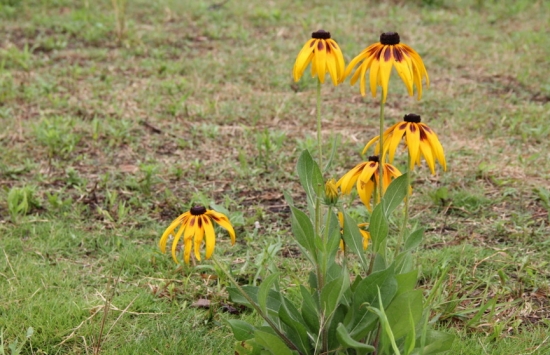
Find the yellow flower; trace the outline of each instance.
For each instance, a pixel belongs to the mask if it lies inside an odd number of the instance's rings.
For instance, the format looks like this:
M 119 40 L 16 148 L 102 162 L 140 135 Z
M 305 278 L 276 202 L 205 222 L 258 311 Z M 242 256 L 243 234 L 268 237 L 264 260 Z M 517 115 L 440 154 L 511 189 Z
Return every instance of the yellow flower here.
M 339 197 L 338 188 L 335 179 L 331 179 L 326 182 L 325 187 L 325 203 L 328 205 L 335 205 L 337 202 Z
M 379 156 L 370 156 L 367 162 L 360 163 L 343 176 L 336 184 L 341 188 L 342 194 L 349 194 L 354 184 L 357 183 L 356 185 L 360 199 L 370 212 L 372 209 L 370 201 L 376 186 L 380 183 L 379 174 Z M 383 173 L 382 184 L 383 192 L 385 192 L 391 181 L 401 175 L 401 172 L 391 164 L 383 163 Z
M 363 238 L 363 248 L 365 251 L 368 247 L 370 240 L 370 233 L 366 230 L 362 229 L 363 227 L 367 228 L 369 225 L 369 223 L 361 223 L 357 225 Z M 338 212 L 338 217 L 341 228 L 343 229 L 344 225 L 344 217 L 342 212 Z M 343 252 L 345 249 L 345 245 L 343 239 L 341 239 L 340 242 L 340 248 Z
M 206 259 L 209 259 L 213 252 L 215 247 L 215 233 L 212 220 L 214 221 L 229 232 L 232 244 L 235 244 L 235 232 L 228 218 L 223 214 L 212 210 L 208 210 L 202 206 L 195 206 L 175 219 L 165 231 L 160 239 L 159 246 L 162 252 L 166 252 L 166 246 L 169 236 L 178 228 L 177 232 L 174 237 L 171 250 L 173 259 L 177 264 L 176 250 L 178 242 L 183 234 L 184 250 L 184 257 L 185 263 L 189 264 L 191 250 L 194 249 L 194 253 L 197 260 L 201 261 L 200 252 L 200 247 L 205 235 L 206 237 Z
M 421 116 L 414 114 L 409 114 L 404 116 L 404 121 L 396 124 L 391 127 L 384 132 L 384 155 L 389 151 L 389 160 L 391 164 L 394 160 L 395 152 L 402 138 L 405 136 L 410 156 L 410 163 L 409 170 L 413 169 L 415 163 L 419 165 L 421 156 L 425 159 L 430 169 L 432 174 L 435 174 L 435 161 L 438 161 L 445 171 L 446 169 L 446 163 L 443 148 L 434 131 L 425 124 L 421 122 Z M 379 140 L 379 135 L 367 143 L 362 153 L 363 154 L 375 143 Z M 376 145 L 375 154 L 379 152 L 379 144 Z
M 344 58 L 340 48 L 335 41 L 331 39 L 330 32 L 320 30 L 312 33 L 312 38 L 308 40 L 299 53 L 296 59 L 293 70 L 293 75 L 295 82 L 299 81 L 309 63 L 311 62 L 311 71 L 312 77 L 318 76 L 320 82 L 324 83 L 326 72 L 330 74 L 332 81 L 335 86 L 339 84 L 343 80 L 343 76 L 345 65 Z
M 422 60 L 418 53 L 410 47 L 401 43 L 398 33 L 392 32 L 381 33 L 380 42 L 371 45 L 365 49 L 349 63 L 341 80 L 343 81 L 351 72 L 356 65 L 362 61 L 350 80 L 353 86 L 360 77 L 360 90 L 362 95 L 366 96 L 366 73 L 370 68 L 370 87 L 373 98 L 376 96 L 377 86 L 382 86 L 382 102 L 386 102 L 389 80 L 392 67 L 394 66 L 398 74 L 406 85 L 409 95 L 413 97 L 413 85 L 417 86 L 418 100 L 420 100 L 422 95 L 422 78 L 426 78 L 426 85 L 429 86 L 429 78 Z

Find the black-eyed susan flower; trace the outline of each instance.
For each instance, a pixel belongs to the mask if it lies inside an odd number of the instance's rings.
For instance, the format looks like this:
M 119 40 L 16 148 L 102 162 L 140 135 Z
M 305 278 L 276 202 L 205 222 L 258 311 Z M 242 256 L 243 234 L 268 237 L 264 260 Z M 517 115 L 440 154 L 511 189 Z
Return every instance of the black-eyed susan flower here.
M 184 254 L 184 259 L 185 263 L 189 264 L 190 257 L 192 248 L 194 251 L 195 258 L 200 261 L 200 249 L 203 239 L 205 239 L 206 249 L 206 259 L 209 259 L 213 252 L 215 247 L 215 232 L 213 222 L 214 221 L 229 232 L 232 244 L 235 244 L 235 232 L 228 218 L 223 214 L 212 210 L 208 210 L 203 206 L 195 206 L 175 219 L 165 231 L 160 239 L 159 246 L 162 252 L 166 252 L 166 245 L 170 235 L 178 228 L 173 238 L 171 251 L 173 259 L 177 264 L 176 249 L 179 241 L 183 234 Z
M 361 223 L 357 225 L 362 236 L 362 240 L 363 250 L 367 250 L 370 240 L 370 234 L 367 230 L 362 228 L 368 228 L 369 224 L 370 223 Z M 344 217 L 342 212 L 338 212 L 338 218 L 340 225 L 340 226 L 343 230 L 344 225 Z M 340 242 L 340 248 L 343 252 L 345 249 L 345 245 L 343 239 L 341 239 Z M 341 233 L 343 233 L 342 229 Z
M 349 194 L 351 191 L 354 184 L 356 184 L 357 190 L 361 200 L 368 210 L 372 211 L 371 203 L 370 202 L 373 192 L 380 182 L 379 173 L 379 156 L 370 156 L 366 162 L 360 163 L 343 176 L 337 183 L 341 190 L 342 194 Z M 391 182 L 391 180 L 403 174 L 391 164 L 383 163 L 382 189 L 384 193 Z
M 335 86 L 343 80 L 343 76 L 345 65 L 344 58 L 341 50 L 337 43 L 332 39 L 330 33 L 323 30 L 320 30 L 312 33 L 312 38 L 308 40 L 299 53 L 296 59 L 293 70 L 293 75 L 295 82 L 299 81 L 309 63 L 311 62 L 311 73 L 312 77 L 318 76 L 320 82 L 324 83 L 326 73 L 328 72 Z
M 335 179 L 331 179 L 326 182 L 325 187 L 325 204 L 330 205 L 334 205 L 337 203 L 339 196 L 338 187 L 336 183 Z
M 355 66 L 359 65 L 356 70 L 351 79 L 351 85 L 354 85 L 360 77 L 360 90 L 362 95 L 366 96 L 366 73 L 370 68 L 370 74 L 369 79 L 372 96 L 376 97 L 377 86 L 382 86 L 382 102 L 386 102 L 389 81 L 392 68 L 394 66 L 398 74 L 406 85 L 409 95 L 413 96 L 413 86 L 416 86 L 418 94 L 418 100 L 420 100 L 422 95 L 422 80 L 425 76 L 427 86 L 429 86 L 429 78 L 421 57 L 416 51 L 407 45 L 400 42 L 400 38 L 397 32 L 388 32 L 380 34 L 380 42 L 370 45 L 351 61 L 346 68 L 342 80 L 349 75 Z
M 410 155 L 410 163 L 409 170 L 413 169 L 415 163 L 420 165 L 421 155 L 425 159 L 430 169 L 432 174 L 435 174 L 435 165 L 436 159 L 445 171 L 446 169 L 446 162 L 443 148 L 435 132 L 424 123 L 421 122 L 421 117 L 416 114 L 408 114 L 404 116 L 404 121 L 397 123 L 385 131 L 383 141 L 384 149 L 384 156 L 388 151 L 390 164 L 394 160 L 395 152 L 402 138 L 405 137 L 405 141 Z M 369 147 L 379 140 L 379 135 L 367 143 L 362 154 L 365 154 Z M 379 153 L 379 143 L 375 149 L 375 154 Z

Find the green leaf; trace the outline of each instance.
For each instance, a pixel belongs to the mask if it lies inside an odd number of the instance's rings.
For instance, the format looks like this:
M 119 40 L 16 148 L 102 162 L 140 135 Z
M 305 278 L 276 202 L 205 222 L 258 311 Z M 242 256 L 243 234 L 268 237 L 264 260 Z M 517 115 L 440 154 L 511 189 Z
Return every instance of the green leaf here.
M 382 245 L 388 234 L 389 228 L 387 220 L 384 214 L 383 208 L 383 204 L 378 204 L 374 209 L 370 219 L 369 230 L 371 237 L 374 251 L 384 254 L 384 251 L 380 251 L 380 246 Z
M 356 350 L 357 354 L 364 354 L 376 351 L 374 347 L 370 345 L 358 342 L 351 337 L 347 331 L 346 327 L 341 323 L 337 326 L 337 338 L 341 346 L 345 349 L 351 348 Z
M 336 278 L 324 286 L 321 292 L 321 308 L 323 312 L 326 316 L 331 317 L 335 309 L 336 309 L 343 294 L 349 287 L 349 276 L 344 268 L 341 276 Z
M 408 237 L 405 242 L 404 249 L 404 251 L 408 251 L 413 249 L 419 246 L 422 241 L 424 232 L 424 228 L 420 228 L 411 233 Z
M 318 305 L 313 297 L 309 291 L 301 284 L 300 287 L 302 298 L 302 316 L 308 328 L 312 334 L 318 334 L 320 329 L 319 318 Z
M 403 201 L 407 194 L 408 190 L 407 172 L 392 181 L 386 191 L 382 200 L 384 208 L 384 215 L 388 218 L 398 205 Z
M 295 207 L 291 207 L 292 217 L 291 221 L 293 234 L 295 238 L 298 243 L 302 248 L 305 255 L 315 266 L 317 257 L 315 242 L 316 237 L 312 223 L 309 217 L 303 212 Z
M 237 341 L 243 341 L 254 338 L 254 334 L 255 330 L 254 326 L 246 322 L 240 320 L 234 319 L 230 319 L 228 322 L 233 332 L 234 336 Z
M 285 332 L 291 340 L 303 354 L 312 354 L 312 348 L 308 338 L 306 325 L 304 320 L 292 302 L 284 297 L 281 297 L 281 306 L 279 312 L 279 317 L 283 323 L 287 325 L 292 330 Z
M 411 355 L 429 355 L 443 352 L 448 351 L 451 347 L 454 340 L 454 336 L 446 333 L 433 330 L 428 330 L 426 335 L 425 344 L 423 351 L 419 348 L 415 348 Z M 417 337 L 416 343 L 420 343 L 420 337 Z
M 380 291 L 384 306 L 388 306 L 391 302 L 397 291 L 397 282 L 394 276 L 394 271 L 392 266 L 384 270 L 373 273 L 361 281 L 356 287 L 352 297 L 353 301 L 351 312 L 353 315 L 348 328 L 352 337 L 356 339 L 362 339 L 369 331 L 371 326 L 373 326 L 376 320 L 376 315 L 369 312 L 365 306 L 367 304 L 376 304 L 378 299 L 378 288 Z
M 324 194 L 324 183 L 321 172 L 318 165 L 313 159 L 310 154 L 308 150 L 304 150 L 300 156 L 297 163 L 297 171 L 301 184 L 305 191 L 309 202 L 313 205 L 315 204 L 315 200 L 317 196 L 317 191 L 319 191 L 321 195 Z M 323 198 L 323 195 L 318 197 Z
M 342 237 L 340 225 L 337 217 L 335 213 L 331 211 L 328 211 L 330 217 L 329 218 L 328 242 L 326 246 L 328 260 L 333 261 L 337 252 L 339 247 L 340 241 Z
M 384 310 L 383 301 L 379 288 L 377 289 L 379 297 L 378 298 L 379 308 L 372 307 L 368 307 L 368 310 L 375 313 L 378 317 L 380 321 L 381 327 L 385 334 L 389 339 L 391 343 L 393 350 L 396 355 L 400 355 L 400 352 L 396 344 L 394 335 L 389 323 L 387 316 Z
M 281 303 L 280 298 L 280 294 L 273 290 L 269 290 L 267 298 L 266 305 L 268 313 L 275 316 L 278 314 Z M 240 294 L 239 290 L 232 287 L 227 288 L 231 301 L 236 303 L 246 305 L 244 306 L 252 307 L 246 298 Z M 259 288 L 252 286 L 242 286 L 242 288 L 250 297 L 258 305 L 258 296 Z
M 276 335 L 256 329 L 255 334 L 255 339 L 258 344 L 262 346 L 266 349 L 270 351 L 274 355 L 294 355 L 293 351 L 290 350 L 283 340 Z
M 385 312 L 387 318 L 395 339 L 398 339 L 408 334 L 410 325 L 410 321 L 405 315 L 410 313 L 413 316 L 414 324 L 418 323 L 422 315 L 423 307 L 423 295 L 421 290 L 414 290 L 402 293 L 396 296 Z
M 402 293 L 413 290 L 417 283 L 418 275 L 418 270 L 412 270 L 412 271 L 405 273 L 395 275 L 395 279 L 396 279 L 398 285 L 398 289 L 396 295 L 396 296 Z
M 276 282 L 279 275 L 279 273 L 276 273 L 269 275 L 262 283 L 259 288 L 258 293 L 258 304 L 261 310 L 266 314 L 267 314 L 267 298 L 272 285 Z
M 415 328 L 417 323 L 414 319 L 414 317 L 411 310 L 409 310 L 409 331 L 406 338 L 404 346 L 404 349 L 405 355 L 409 355 L 414 349 L 416 341 L 415 342 L 416 337 L 416 333 Z
M 360 232 L 356 222 L 356 221 L 346 213 L 348 212 L 342 211 L 344 218 L 343 238 L 346 246 L 349 250 L 358 255 L 360 259 L 362 264 L 366 268 L 368 264 L 363 249 L 363 238 Z

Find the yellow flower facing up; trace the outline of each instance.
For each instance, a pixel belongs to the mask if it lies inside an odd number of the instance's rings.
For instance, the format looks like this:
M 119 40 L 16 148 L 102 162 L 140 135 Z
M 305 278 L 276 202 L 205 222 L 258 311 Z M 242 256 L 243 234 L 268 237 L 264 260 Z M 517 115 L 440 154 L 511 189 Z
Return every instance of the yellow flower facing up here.
M 379 173 L 379 156 L 370 156 L 367 162 L 360 163 L 343 176 L 337 183 L 337 184 L 341 189 L 342 194 L 350 194 L 353 186 L 355 183 L 360 199 L 370 212 L 373 209 L 370 202 L 373 192 L 380 182 Z M 391 164 L 383 163 L 383 171 L 382 184 L 383 192 L 385 192 L 391 181 L 401 175 L 401 172 Z
M 377 86 L 382 86 L 382 102 L 386 102 L 389 81 L 392 68 L 393 66 L 405 84 L 410 96 L 413 96 L 413 86 L 416 86 L 418 94 L 418 101 L 422 96 L 422 80 L 425 76 L 426 86 L 429 86 L 429 78 L 421 57 L 415 50 L 405 44 L 401 43 L 398 33 L 392 32 L 385 32 L 380 37 L 380 42 L 371 45 L 365 49 L 349 63 L 342 78 L 342 82 L 349 75 L 355 66 L 359 65 L 356 70 L 351 79 L 351 85 L 354 85 L 360 77 L 360 89 L 362 96 L 366 96 L 366 73 L 370 68 L 370 74 L 369 79 L 372 96 L 376 97 Z
M 295 82 L 299 81 L 309 63 L 311 62 L 311 73 L 312 77 L 318 76 L 320 82 L 324 83 L 326 73 L 328 72 L 335 86 L 339 84 L 343 80 L 343 76 L 345 65 L 344 58 L 341 50 L 337 43 L 331 38 L 330 33 L 323 30 L 320 30 L 312 33 L 312 38 L 308 40 L 299 53 L 296 59 L 293 70 L 293 75 Z
M 200 261 L 200 247 L 204 238 L 206 246 L 206 259 L 209 259 L 213 252 L 215 247 L 215 232 L 213 222 L 214 221 L 229 232 L 232 244 L 235 244 L 235 232 L 228 218 L 223 214 L 212 210 L 208 210 L 202 206 L 195 206 L 175 219 L 165 231 L 160 239 L 159 246 L 162 252 L 166 252 L 166 245 L 170 236 L 178 228 L 173 240 L 171 249 L 173 259 L 177 264 L 176 249 L 179 241 L 183 234 L 184 254 L 184 259 L 185 263 L 189 264 L 191 250 L 194 249 L 195 258 Z
M 426 161 L 432 174 L 435 174 L 435 165 L 436 159 L 445 171 L 446 169 L 446 162 L 443 148 L 435 132 L 425 124 L 421 122 L 421 117 L 416 114 L 408 114 L 404 116 L 404 121 L 396 124 L 391 127 L 384 132 L 384 155 L 389 151 L 389 160 L 391 164 L 394 160 L 395 152 L 402 138 L 405 137 L 405 141 L 410 155 L 410 163 L 409 170 L 413 169 L 415 162 L 418 166 L 422 155 Z M 363 154 L 375 143 L 379 140 L 379 135 L 367 143 L 362 153 Z M 375 150 L 375 154 L 378 154 L 380 149 L 379 144 L 377 144 Z
M 370 240 L 370 233 L 366 230 L 362 228 L 368 228 L 369 224 L 370 223 L 361 223 L 357 225 L 362 236 L 363 240 L 362 239 L 363 250 L 367 250 Z M 342 228 L 343 229 L 344 225 L 344 217 L 342 212 L 338 212 L 338 217 L 341 229 Z M 342 251 L 346 250 L 345 249 L 345 245 L 343 239 L 341 239 L 340 242 L 339 246 Z

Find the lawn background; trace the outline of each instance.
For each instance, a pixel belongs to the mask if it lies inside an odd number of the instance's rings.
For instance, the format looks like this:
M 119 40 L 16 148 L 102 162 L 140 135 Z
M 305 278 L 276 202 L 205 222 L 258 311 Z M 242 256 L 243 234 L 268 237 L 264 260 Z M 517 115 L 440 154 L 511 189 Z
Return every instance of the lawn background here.
M 290 1 L 127 1 L 125 12 L 110 1 L 27 0 L 0 0 L 0 285 L 0 325 L 5 343 L 23 340 L 29 326 L 35 331 L 23 349 L 23 354 L 91 354 L 100 342 L 102 354 L 232 354 L 233 337 L 224 320 L 239 317 L 259 323 L 251 312 L 233 308 L 226 293 L 227 279 L 212 279 L 216 272 L 208 261 L 195 268 L 178 267 L 156 247 L 165 227 L 194 201 L 225 209 L 236 227 L 238 243 L 231 248 L 226 233 L 219 231 L 216 254 L 244 284 L 276 267 L 284 271 L 283 283 L 291 298 L 308 272 L 291 238 L 289 215 L 282 193 L 289 190 L 297 201 L 303 197 L 293 168 L 302 149 L 315 149 L 315 80 L 306 75 L 299 83 L 292 82 L 291 71 L 297 53 L 313 31 L 323 28 L 332 33 L 348 61 L 385 31 L 395 31 L 422 56 L 432 80 L 421 101 L 409 97 L 396 74 L 392 76 L 386 114 L 388 125 L 398 122 L 405 113 L 416 112 L 437 132 L 446 152 L 449 169 L 432 177 L 426 167 L 415 170 L 412 221 L 426 228 L 426 239 L 417 259 L 422 271 L 421 287 L 428 292 L 440 279 L 442 286 L 434 296 L 433 325 L 458 335 L 450 354 L 544 354 L 550 353 L 549 191 L 550 3 L 546 1 Z M 360 96 L 358 86 L 350 87 L 349 80 L 339 86 L 323 85 L 323 134 L 328 152 L 336 136 L 339 146 L 328 177 L 338 178 L 360 161 L 361 148 L 378 130 L 378 100 Z M 210 300 L 210 309 L 192 307 L 201 297 Z M 366 212 L 357 204 L 354 213 L 360 216 Z

